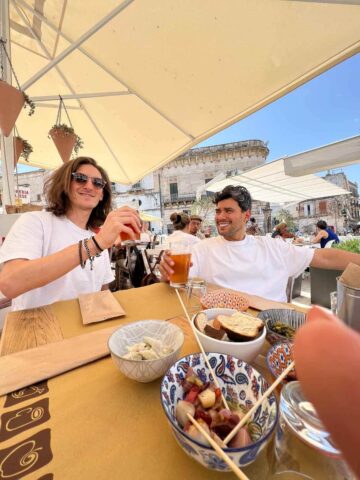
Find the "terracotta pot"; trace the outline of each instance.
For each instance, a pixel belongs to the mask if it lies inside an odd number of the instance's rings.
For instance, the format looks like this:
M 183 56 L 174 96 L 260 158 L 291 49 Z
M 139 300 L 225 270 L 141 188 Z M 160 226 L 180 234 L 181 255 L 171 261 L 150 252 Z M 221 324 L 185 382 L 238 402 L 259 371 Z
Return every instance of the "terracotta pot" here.
M 14 168 L 16 168 L 17 163 L 21 154 L 23 150 L 24 143 L 22 139 L 18 137 L 14 137 L 13 139 L 14 151 Z
M 3 81 L 0 81 L 0 127 L 4 136 L 8 137 L 12 130 L 23 106 L 25 101 L 23 93 L 19 90 L 14 87 Z
M 77 139 L 77 135 L 75 133 L 69 135 L 65 134 L 61 129 L 52 128 L 49 133 L 64 163 L 70 160 L 71 154 Z

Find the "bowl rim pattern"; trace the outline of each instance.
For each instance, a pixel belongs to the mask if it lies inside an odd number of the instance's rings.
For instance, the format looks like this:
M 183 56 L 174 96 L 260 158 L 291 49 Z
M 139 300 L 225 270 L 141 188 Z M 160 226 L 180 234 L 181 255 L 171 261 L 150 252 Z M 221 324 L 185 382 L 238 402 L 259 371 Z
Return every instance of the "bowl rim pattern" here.
M 201 353 L 191 353 L 180 358 L 173 364 L 165 374 L 161 382 L 160 389 L 160 398 L 161 404 L 167 419 L 173 429 L 174 428 L 179 433 L 198 446 L 205 449 L 216 453 L 212 446 L 205 445 L 189 435 L 180 427 L 175 423 L 169 415 L 163 403 L 162 394 L 164 382 L 169 371 L 178 362 L 186 360 L 195 356 L 201 356 Z M 245 452 L 248 450 L 256 447 L 258 451 L 262 444 L 269 439 L 269 438 L 273 433 L 278 422 L 279 416 L 279 410 L 278 401 L 273 391 L 268 398 L 273 397 L 275 405 L 275 419 L 268 432 L 258 440 L 244 447 L 231 448 L 226 446 L 223 450 L 228 453 Z M 268 389 L 270 386 L 264 376 L 251 365 L 232 355 L 223 354 L 214 352 L 207 352 L 212 355 L 230 357 L 239 361 L 243 364 L 248 365 L 259 375 L 263 378 Z

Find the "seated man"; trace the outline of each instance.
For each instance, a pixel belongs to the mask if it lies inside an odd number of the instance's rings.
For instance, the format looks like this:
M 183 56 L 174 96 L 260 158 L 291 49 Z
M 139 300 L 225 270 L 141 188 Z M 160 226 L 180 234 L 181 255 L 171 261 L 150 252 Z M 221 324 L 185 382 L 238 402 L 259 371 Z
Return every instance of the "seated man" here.
M 47 200 L 47 211 L 23 213 L 13 226 L 0 250 L 0 263 L 3 267 L 0 273 L 0 292 L 8 298 L 12 300 L 14 310 L 32 308 L 76 297 L 81 293 L 90 293 L 105 289 L 114 278 L 110 265 L 108 248 L 112 247 L 120 232 L 127 232 L 131 238 L 140 233 L 140 221 L 136 211 L 128 207 L 123 207 L 111 212 L 111 184 L 105 170 L 90 157 L 80 157 L 72 161 L 65 163 L 50 176 L 45 185 L 45 193 Z
M 327 243 L 332 240 L 334 240 L 334 243 L 339 243 L 340 241 L 337 235 L 329 228 L 328 229 L 327 223 L 323 220 L 319 220 L 316 225 L 318 230 L 316 235 L 312 240 L 311 238 L 311 243 L 320 243 L 321 248 L 324 248 Z
M 251 197 L 246 188 L 239 186 L 226 186 L 224 190 L 216 194 L 214 201 L 216 205 L 215 220 L 219 236 L 203 240 L 192 248 L 192 267 L 190 271 L 190 276 L 198 276 L 209 282 L 222 287 L 236 290 L 278 301 L 286 301 L 286 287 L 289 277 L 297 277 L 310 265 L 320 268 L 333 269 L 345 269 L 348 263 L 352 262 L 360 265 L 360 255 L 339 250 L 333 251 L 326 249 L 302 249 L 285 242 L 275 240 L 266 236 L 257 237 L 247 236 L 245 232 L 246 224 L 251 215 Z M 164 254 L 159 268 L 164 280 L 169 280 L 173 263 L 170 257 Z
M 190 218 L 189 232 L 190 234 L 195 236 L 202 240 L 203 238 L 204 240 L 205 236 L 201 231 L 202 218 L 198 215 L 191 215 Z

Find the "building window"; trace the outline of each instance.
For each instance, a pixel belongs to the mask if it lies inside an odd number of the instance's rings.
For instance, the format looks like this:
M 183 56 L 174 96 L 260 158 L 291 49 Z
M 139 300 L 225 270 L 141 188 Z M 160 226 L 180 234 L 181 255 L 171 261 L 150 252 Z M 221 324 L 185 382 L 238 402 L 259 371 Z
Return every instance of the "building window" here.
M 141 189 L 141 182 L 139 181 L 132 185 L 132 189 Z
M 36 201 L 39 202 L 41 201 L 41 194 L 37 194 L 37 196 Z
M 179 199 L 178 198 L 178 184 L 176 183 L 171 183 L 169 184 L 170 190 L 170 195 L 171 201 Z
M 311 208 L 309 204 L 307 205 L 306 206 L 306 216 L 311 216 Z
M 205 184 L 206 184 L 212 180 L 214 178 L 209 178 L 205 179 Z
M 116 186 L 115 182 L 111 182 L 111 191 L 112 193 L 116 193 Z

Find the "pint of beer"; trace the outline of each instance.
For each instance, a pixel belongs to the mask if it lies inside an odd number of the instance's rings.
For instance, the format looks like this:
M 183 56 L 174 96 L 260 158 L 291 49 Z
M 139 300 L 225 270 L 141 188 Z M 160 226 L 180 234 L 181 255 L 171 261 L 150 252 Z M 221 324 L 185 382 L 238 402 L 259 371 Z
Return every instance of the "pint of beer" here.
M 169 244 L 170 256 L 174 263 L 172 267 L 174 271 L 170 278 L 170 286 L 175 287 L 184 287 L 187 281 L 190 267 L 191 257 L 190 249 L 190 245 L 188 241 L 178 239 L 180 240 L 172 241 Z

